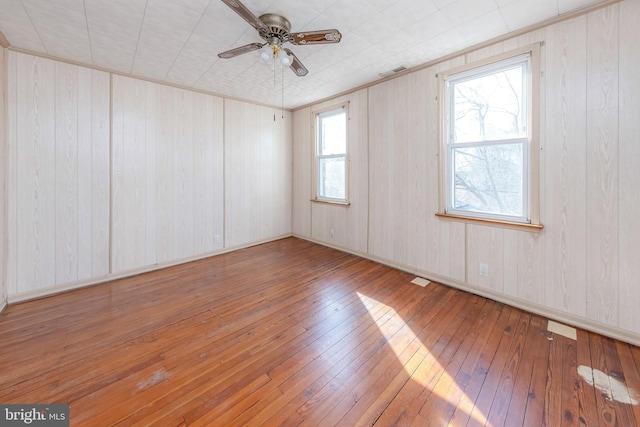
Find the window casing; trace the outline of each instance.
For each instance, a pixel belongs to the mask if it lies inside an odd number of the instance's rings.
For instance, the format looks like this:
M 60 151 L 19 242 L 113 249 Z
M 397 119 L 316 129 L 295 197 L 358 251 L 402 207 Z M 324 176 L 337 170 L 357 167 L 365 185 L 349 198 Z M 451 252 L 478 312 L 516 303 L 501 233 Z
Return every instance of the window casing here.
M 538 87 L 537 45 L 536 48 L 514 52 L 479 64 L 464 66 L 441 77 L 441 108 L 443 119 L 443 155 L 440 162 L 443 179 L 441 199 L 443 214 L 457 217 L 520 224 L 538 224 L 538 189 L 537 118 L 535 113 L 538 103 L 534 96 Z
M 315 135 L 315 201 L 345 204 L 349 203 L 347 191 L 348 185 L 347 126 L 347 110 L 346 105 L 315 113 L 316 130 Z

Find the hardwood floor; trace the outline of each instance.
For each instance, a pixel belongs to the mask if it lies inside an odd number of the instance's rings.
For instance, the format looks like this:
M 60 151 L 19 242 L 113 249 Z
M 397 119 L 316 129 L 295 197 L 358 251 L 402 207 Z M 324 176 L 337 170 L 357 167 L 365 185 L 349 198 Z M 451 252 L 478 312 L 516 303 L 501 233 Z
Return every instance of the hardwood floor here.
M 0 403 L 69 403 L 72 425 L 106 426 L 111 425 L 209 426 L 218 425 L 350 425 L 559 426 L 634 426 L 640 423 L 640 348 L 578 329 L 577 341 L 547 332 L 547 319 L 492 301 L 431 282 L 425 289 L 410 283 L 414 276 L 357 257 L 294 238 L 286 239 L 167 269 L 10 307 L 0 317 Z M 593 387 L 579 375 L 585 372 L 600 387 Z

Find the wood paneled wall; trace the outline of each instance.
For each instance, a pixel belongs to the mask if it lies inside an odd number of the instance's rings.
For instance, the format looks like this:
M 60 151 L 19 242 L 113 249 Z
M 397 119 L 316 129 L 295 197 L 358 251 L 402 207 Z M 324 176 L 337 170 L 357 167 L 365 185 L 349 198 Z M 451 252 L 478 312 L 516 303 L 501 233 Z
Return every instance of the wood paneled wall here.
M 7 154 L 8 152 L 6 118 L 7 92 L 7 59 L 7 50 L 4 48 L 0 48 L 0 312 L 6 306 L 7 296 L 7 283 L 6 278 L 8 234 L 7 225 L 7 193 L 6 188 L 8 163 Z
M 42 58 L 9 52 L 9 118 L 8 253 L 8 294 L 13 294 L 37 290 L 108 274 L 109 264 L 109 74 Z
M 279 236 L 291 235 L 291 180 L 292 160 L 291 113 L 234 100 L 226 99 L 225 104 L 225 220 L 226 246 L 234 247 Z
M 7 218 L 8 264 L 1 277 L 6 278 L 9 303 L 211 254 L 291 234 L 291 113 L 274 121 L 274 109 L 222 98 L 90 69 L 11 51 L 8 60 L 8 151 L 0 157 L 7 165 L 8 194 L 2 196 Z
M 328 227 L 331 210 L 314 209 L 304 186 L 294 186 L 294 234 L 336 246 L 468 289 L 521 305 L 529 309 L 640 344 L 640 299 L 639 284 L 640 226 L 635 215 L 640 209 L 640 150 L 637 118 L 640 113 L 640 60 L 635 47 L 640 30 L 635 22 L 640 18 L 640 1 L 625 1 L 479 49 L 459 57 L 370 87 L 368 91 L 368 156 L 351 152 L 351 164 L 368 164 L 369 172 L 367 183 L 351 182 L 352 193 L 360 185 L 368 189 L 368 236 L 367 251 L 349 242 L 332 242 L 319 227 Z M 434 216 L 438 209 L 438 113 L 436 73 L 536 42 L 544 42 L 542 50 L 540 203 L 543 231 L 533 232 L 442 220 Z M 310 107 L 295 112 L 294 175 L 300 183 L 310 181 L 308 141 L 300 127 L 307 128 Z M 489 277 L 478 276 L 479 263 L 489 264 Z
M 154 264 L 191 257 L 222 248 L 223 222 L 223 98 L 197 93 L 121 76 L 113 76 L 112 197 L 112 272 L 120 272 Z M 219 242 L 215 242 L 215 235 L 220 236 Z

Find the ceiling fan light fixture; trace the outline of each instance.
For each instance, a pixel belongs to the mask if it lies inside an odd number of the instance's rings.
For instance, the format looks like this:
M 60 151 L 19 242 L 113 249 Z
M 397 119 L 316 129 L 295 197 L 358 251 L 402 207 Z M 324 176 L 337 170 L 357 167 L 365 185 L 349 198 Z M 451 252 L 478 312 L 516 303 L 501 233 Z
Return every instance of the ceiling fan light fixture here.
M 286 52 L 282 52 L 282 53 L 280 56 L 280 60 L 284 67 L 285 66 L 290 66 L 292 62 L 291 57 L 290 59 L 288 55 Z
M 242 18 L 257 30 L 259 35 L 266 43 L 253 43 L 226 51 L 218 54 L 220 58 L 231 58 L 251 51 L 260 50 L 260 57 L 266 62 L 271 62 L 272 69 L 277 62 L 283 66 L 288 66 L 297 76 L 302 77 L 308 74 L 308 70 L 291 50 L 282 46 L 286 43 L 297 45 L 324 44 L 339 43 L 342 37 L 341 33 L 336 29 L 319 30 L 291 33 L 291 23 L 283 16 L 271 13 L 267 13 L 257 17 L 239 0 L 221 0 Z
M 273 52 L 270 45 L 266 44 L 260 51 L 260 56 L 265 62 L 271 60 L 273 55 Z

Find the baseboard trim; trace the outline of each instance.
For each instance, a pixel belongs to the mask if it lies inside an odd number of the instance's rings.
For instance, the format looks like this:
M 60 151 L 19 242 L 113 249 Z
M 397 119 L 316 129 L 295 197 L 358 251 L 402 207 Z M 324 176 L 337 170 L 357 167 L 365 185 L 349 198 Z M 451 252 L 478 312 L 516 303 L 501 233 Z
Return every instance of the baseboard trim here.
M 1 301 L 3 302 L 0 302 L 0 314 L 5 310 L 8 305 L 9 304 L 5 301 Z
M 490 299 L 556 321 L 575 327 L 590 331 L 640 347 L 640 336 L 630 331 L 598 322 L 545 306 L 493 291 L 477 287 L 431 272 L 391 261 L 347 248 L 342 247 L 294 233 L 292 236 L 355 255 L 429 280 Z
M 245 244 L 208 252 L 194 256 L 151 265 L 116 273 L 79 281 L 70 282 L 60 285 L 8 295 L 6 305 L 11 305 L 42 298 L 83 288 L 93 286 L 120 279 L 134 276 L 175 266 L 212 257 L 281 239 L 291 237 L 291 234 L 286 234 Z

